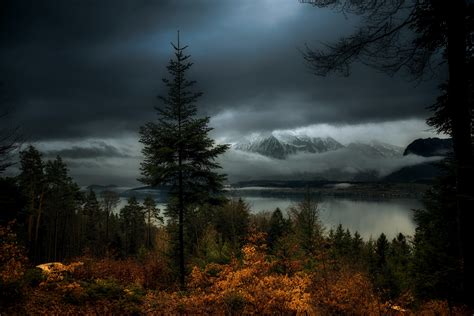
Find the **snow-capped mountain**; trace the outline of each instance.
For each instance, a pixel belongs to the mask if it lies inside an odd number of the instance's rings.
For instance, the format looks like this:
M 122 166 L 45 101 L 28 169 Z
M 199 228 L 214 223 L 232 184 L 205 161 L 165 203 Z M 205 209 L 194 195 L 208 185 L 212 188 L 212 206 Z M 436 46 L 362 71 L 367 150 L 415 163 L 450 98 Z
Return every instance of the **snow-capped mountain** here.
M 288 180 L 316 179 L 331 181 L 376 181 L 385 178 L 389 181 L 401 181 L 406 178 L 406 174 L 415 174 L 415 166 L 426 163 L 436 161 L 435 157 L 423 157 L 415 155 L 403 155 L 404 148 L 377 141 L 357 142 L 342 144 L 332 138 L 312 137 L 294 133 L 275 132 L 267 135 L 257 135 L 233 145 L 233 149 L 226 153 L 221 163 L 232 181 L 239 181 L 251 179 L 258 180 L 279 180 L 283 179 Z M 416 174 L 424 179 L 429 177 L 430 168 L 423 168 L 422 172 Z M 389 175 L 399 170 L 404 171 L 391 177 Z M 408 167 L 407 171 L 401 169 Z M 408 181 L 414 180 L 413 176 Z
M 284 159 L 291 155 L 299 153 L 320 153 L 338 149 L 344 147 L 344 146 L 332 138 L 331 137 L 321 138 L 316 138 L 303 135 L 298 135 L 278 133 L 273 133 L 267 136 L 256 136 L 246 142 L 239 143 L 234 145 L 234 149 L 249 152 L 258 153 L 264 156 L 280 159 Z
M 345 146 L 330 137 L 310 137 L 306 135 L 298 135 L 287 133 L 273 133 L 266 136 L 259 135 L 249 139 L 248 141 L 235 144 L 234 149 L 248 152 L 257 153 L 267 157 L 279 159 L 285 159 L 289 156 L 299 153 L 322 153 L 337 150 L 344 148 L 349 152 L 354 152 L 361 153 L 369 157 L 378 158 L 393 158 L 403 156 L 403 148 L 385 143 L 374 141 L 367 143 L 362 143 L 358 142 L 349 144 Z

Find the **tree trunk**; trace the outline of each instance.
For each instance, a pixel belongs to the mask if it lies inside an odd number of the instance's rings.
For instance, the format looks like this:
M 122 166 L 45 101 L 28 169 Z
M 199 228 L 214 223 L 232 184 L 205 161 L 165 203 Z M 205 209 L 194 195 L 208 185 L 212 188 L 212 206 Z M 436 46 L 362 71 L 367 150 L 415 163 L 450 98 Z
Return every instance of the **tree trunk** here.
M 468 95 L 468 90 L 466 56 L 466 31 L 465 12 L 466 8 L 464 0 L 455 0 L 447 4 L 448 21 L 448 43 L 447 47 L 449 70 L 448 105 L 452 121 L 452 125 L 454 152 L 456 163 L 456 187 L 460 245 L 460 253 L 462 261 L 464 277 L 463 291 L 466 299 L 474 297 L 473 290 L 474 283 L 473 272 L 474 267 L 470 226 L 472 225 L 474 209 L 470 184 L 472 180 L 471 117 Z
M 184 203 L 183 180 L 182 163 L 183 159 L 182 142 L 182 130 L 181 132 L 182 125 L 181 108 L 182 104 L 181 103 L 181 79 L 182 81 L 181 57 L 178 57 L 178 87 L 177 91 L 178 103 L 178 128 L 179 142 L 178 155 L 179 177 L 179 224 L 179 257 L 180 279 L 180 283 L 181 289 L 185 290 L 185 269 L 184 246 Z M 178 32 L 178 51 L 180 48 L 179 30 Z
M 67 256 L 67 252 L 68 252 L 66 248 L 66 236 L 65 231 L 66 233 L 66 228 L 68 225 L 68 221 L 69 217 L 67 213 L 66 213 L 64 217 L 64 221 L 62 222 L 61 233 L 61 245 L 60 258 L 63 259 Z M 74 226 L 75 225 L 71 225 L 71 231 L 69 232 L 69 236 L 70 236 L 68 240 L 69 242 L 69 247 L 67 247 L 68 248 L 70 248 L 71 242 L 74 238 L 75 233 Z
M 109 244 L 109 219 L 110 213 L 110 209 L 108 206 L 106 213 L 106 243 Z
M 57 254 L 57 250 L 58 232 L 58 224 L 59 212 L 60 211 L 56 210 L 55 215 L 54 232 L 54 257 L 53 255 L 54 261 L 57 261 L 58 259 Z
M 29 214 L 28 219 L 28 241 L 30 244 L 31 247 L 32 238 L 33 224 L 34 215 L 32 214 L 34 211 L 35 192 L 32 192 L 31 201 L 31 205 L 30 210 L 31 214 Z
M 180 285 L 183 290 L 185 287 L 185 272 L 184 251 L 184 203 L 183 198 L 184 200 L 183 187 L 183 177 L 181 168 L 182 166 L 182 158 L 180 152 L 179 157 L 179 257 L 180 279 Z
M 147 241 L 147 245 L 149 249 L 152 249 L 151 232 L 151 210 L 148 210 L 148 232 Z
M 37 262 L 39 254 L 38 251 L 38 244 L 39 228 L 41 221 L 42 207 L 44 195 L 44 190 L 42 190 L 40 197 L 40 199 L 38 209 L 38 214 L 36 220 L 35 236 L 34 240 L 35 256 L 35 262 Z

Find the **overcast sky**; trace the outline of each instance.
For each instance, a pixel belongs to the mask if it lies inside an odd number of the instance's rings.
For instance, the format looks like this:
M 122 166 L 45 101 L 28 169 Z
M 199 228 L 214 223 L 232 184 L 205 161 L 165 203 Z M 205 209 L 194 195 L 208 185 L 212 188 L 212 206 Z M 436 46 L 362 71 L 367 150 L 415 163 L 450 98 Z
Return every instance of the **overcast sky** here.
M 300 50 L 306 43 L 313 47 L 332 41 L 354 30 L 358 20 L 332 11 L 315 8 L 295 0 L 190 0 L 186 1 L 158 0 L 41 0 L 9 0 L 1 2 L 0 65 L 0 80 L 3 84 L 3 93 L 11 112 L 10 118 L 21 127 L 27 141 L 35 143 L 50 156 L 59 153 L 67 159 L 76 178 L 81 184 L 117 182 L 121 184 L 136 184 L 140 156 L 137 133 L 139 126 L 155 117 L 154 106 L 160 106 L 156 96 L 164 91 L 160 79 L 166 75 L 166 64 L 172 53 L 170 42 L 176 40 L 176 31 L 180 29 L 182 42 L 189 45 L 188 51 L 195 63 L 189 77 L 198 81 L 197 87 L 205 93 L 199 103 L 200 114 L 211 116 L 214 137 L 221 142 L 234 142 L 252 133 L 279 130 L 295 130 L 330 134 L 343 143 L 359 136 L 362 141 L 377 138 L 402 147 L 415 138 L 434 135 L 423 122 L 430 113 L 425 108 L 433 103 L 437 93 L 438 81 L 413 82 L 402 76 L 389 77 L 360 65 L 354 65 L 352 76 L 345 78 L 334 76 L 323 78 L 312 75 L 304 63 Z

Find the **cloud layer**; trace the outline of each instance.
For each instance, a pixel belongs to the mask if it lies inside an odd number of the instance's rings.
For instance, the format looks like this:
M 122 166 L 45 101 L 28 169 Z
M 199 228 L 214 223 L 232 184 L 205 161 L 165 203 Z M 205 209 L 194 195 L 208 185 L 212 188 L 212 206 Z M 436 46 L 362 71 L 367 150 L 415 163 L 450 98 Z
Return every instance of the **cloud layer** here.
M 309 73 L 299 50 L 307 43 L 315 48 L 321 42 L 336 40 L 341 35 L 352 31 L 357 19 L 302 4 L 298 0 L 226 1 L 194 0 L 184 1 L 107 0 L 103 1 L 2 1 L 3 10 L 0 59 L 1 80 L 15 107 L 15 118 L 30 141 L 117 137 L 136 132 L 139 126 L 154 117 L 153 106 L 160 105 L 155 96 L 164 90 L 160 79 L 166 75 L 165 66 L 172 53 L 169 41 L 176 41 L 176 30 L 180 28 L 183 42 L 190 45 L 189 51 L 195 64 L 189 76 L 198 81 L 198 87 L 205 93 L 199 105 L 201 114 L 212 116 L 217 136 L 242 135 L 251 131 L 271 131 L 277 129 L 290 129 L 313 124 L 352 124 L 389 121 L 411 118 L 426 118 L 426 107 L 432 103 L 437 93 L 437 82 L 425 82 L 418 85 L 401 77 L 391 78 L 357 64 L 350 78 L 318 78 Z
M 401 146 L 418 137 L 431 136 L 423 122 L 429 114 L 426 109 L 436 98 L 438 81 L 432 80 L 419 83 L 411 82 L 402 76 L 388 77 L 361 65 L 354 65 L 352 76 L 347 78 L 334 77 L 320 78 L 309 73 L 300 51 L 306 43 L 313 47 L 336 40 L 342 35 L 351 33 L 358 22 L 357 18 L 305 5 L 296 0 L 252 0 L 230 1 L 194 0 L 179 1 L 117 0 L 90 1 L 22 0 L 0 1 L 0 80 L 3 84 L 2 106 L 10 106 L 13 126 L 20 125 L 26 141 L 36 143 L 49 158 L 59 154 L 67 160 L 76 179 L 83 184 L 116 182 L 134 184 L 139 175 L 140 149 L 137 132 L 140 126 L 155 118 L 154 106 L 161 106 L 155 96 L 164 92 L 161 78 L 167 75 L 165 67 L 172 53 L 169 41 L 176 41 L 176 30 L 181 30 L 181 41 L 188 45 L 194 64 L 189 75 L 204 94 L 198 105 L 200 115 L 211 115 L 212 136 L 220 142 L 236 142 L 252 133 L 291 130 L 317 136 L 331 136 L 344 143 L 374 139 Z M 328 168 L 345 168 L 342 157 L 294 157 L 285 165 L 240 153 L 231 152 L 223 160 L 225 171 L 233 178 L 243 175 L 288 174 Z M 376 167 L 382 172 L 411 161 L 388 162 Z M 356 168 L 363 168 L 368 161 L 356 161 Z
M 296 180 L 300 179 L 313 180 L 317 178 L 336 181 L 349 181 L 359 174 L 375 172 L 378 176 L 383 177 L 403 167 L 415 165 L 421 163 L 432 161 L 437 161 L 441 157 L 431 157 L 427 158 L 413 155 L 385 158 L 372 157 L 360 152 L 351 150 L 347 148 L 343 148 L 338 150 L 317 154 L 312 154 L 302 153 L 290 156 L 284 160 L 274 159 L 262 156 L 258 154 L 232 150 L 225 154 L 221 161 L 223 168 L 231 182 L 268 179 L 266 180 L 276 180 L 287 179 Z

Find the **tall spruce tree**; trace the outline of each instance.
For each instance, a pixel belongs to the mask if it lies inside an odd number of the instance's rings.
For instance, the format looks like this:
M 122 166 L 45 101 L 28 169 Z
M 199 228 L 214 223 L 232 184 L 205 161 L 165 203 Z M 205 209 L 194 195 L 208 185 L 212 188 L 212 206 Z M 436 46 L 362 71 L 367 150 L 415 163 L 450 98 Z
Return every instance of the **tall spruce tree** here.
M 144 160 L 141 165 L 141 170 L 143 177 L 139 180 L 148 185 L 167 185 L 170 189 L 170 201 L 176 201 L 176 205 L 169 207 L 171 219 L 178 219 L 179 259 L 180 283 L 183 288 L 185 284 L 184 231 L 184 224 L 186 213 L 192 205 L 197 205 L 218 201 L 215 198 L 222 188 L 225 176 L 214 171 L 221 166 L 214 160 L 227 150 L 228 145 L 215 145 L 213 140 L 207 134 L 213 129 L 208 127 L 209 117 L 197 118 L 196 102 L 203 93 L 193 91 L 194 81 L 187 80 L 185 76 L 192 64 L 189 60 L 190 55 L 185 55 L 184 51 L 188 46 L 181 47 L 178 34 L 178 44 L 171 43 L 174 50 L 174 58 L 170 60 L 167 69 L 171 79 L 162 79 L 167 89 L 167 95 L 157 97 L 163 102 L 163 107 L 156 107 L 158 114 L 158 122 L 150 122 L 140 128 L 140 141 L 144 146 L 143 150 Z

